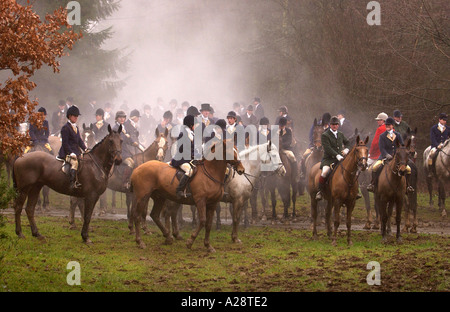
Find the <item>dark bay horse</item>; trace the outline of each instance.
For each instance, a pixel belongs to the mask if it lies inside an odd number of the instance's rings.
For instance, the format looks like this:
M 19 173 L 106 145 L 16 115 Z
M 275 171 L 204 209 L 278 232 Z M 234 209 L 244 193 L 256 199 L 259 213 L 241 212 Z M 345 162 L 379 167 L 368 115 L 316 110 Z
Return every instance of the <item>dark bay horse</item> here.
M 397 242 L 401 242 L 401 233 L 400 228 L 402 211 L 404 198 L 406 191 L 406 185 L 405 174 L 408 161 L 408 151 L 411 140 L 408 140 L 406 146 L 397 144 L 397 149 L 393 159 L 382 168 L 378 179 L 378 185 L 375 194 L 380 213 L 381 223 L 381 231 L 383 242 L 387 242 L 387 227 L 391 217 L 394 205 L 395 205 L 396 209 Z
M 340 223 L 340 209 L 343 204 L 347 209 L 346 217 L 347 233 L 347 239 L 348 245 L 352 245 L 351 236 L 351 217 L 358 192 L 358 178 L 359 172 L 366 170 L 367 165 L 368 151 L 367 144 L 369 137 L 363 142 L 358 135 L 355 145 L 345 158 L 340 162 L 336 164 L 336 169 L 330 174 L 324 194 L 327 201 L 326 216 L 327 235 L 331 237 L 332 232 L 330 219 L 332 210 L 334 207 L 334 234 L 332 238 L 333 245 L 336 245 L 337 230 Z M 316 227 L 317 219 L 317 201 L 315 198 L 318 188 L 319 179 L 321 172 L 320 167 L 320 163 L 314 165 L 309 176 L 308 187 L 311 200 L 311 213 L 313 221 L 313 238 L 317 238 L 317 231 Z
M 416 147 L 416 143 L 417 127 L 412 131 L 408 128 L 407 132 L 403 136 L 403 142 L 408 142 L 409 139 L 411 142 L 408 149 L 408 164 L 411 169 L 410 179 L 409 181 L 415 192 L 408 192 L 405 196 L 405 203 L 404 207 L 405 213 L 405 222 L 402 231 L 405 232 L 417 233 L 417 227 L 418 223 L 417 214 L 417 191 L 418 173 L 418 169 L 415 162 L 417 156 Z M 412 225 L 411 227 L 410 213 L 412 218 Z
M 142 242 L 140 234 L 140 224 L 142 221 L 143 213 L 147 208 L 150 197 L 154 203 L 150 215 L 166 239 L 166 244 L 171 244 L 174 240 L 160 220 L 160 214 L 167 199 L 181 204 L 196 205 L 199 219 L 199 225 L 187 242 L 187 247 L 191 248 L 194 241 L 203 227 L 205 227 L 205 235 L 204 244 L 209 252 L 215 252 L 214 248 L 210 245 L 209 236 L 212 225 L 213 217 L 217 204 L 222 199 L 224 188 L 223 182 L 225 177 L 227 162 L 236 168 L 239 174 L 245 173 L 245 169 L 241 163 L 236 147 L 233 148 L 233 157 L 227 157 L 231 152 L 227 150 L 227 142 L 225 139 L 223 142 L 219 142 L 211 148 L 211 152 L 215 153 L 216 146 L 224 144 L 218 148 L 223 148 L 223 160 L 217 159 L 207 160 L 207 157 L 197 163 L 197 172 L 190 182 L 192 196 L 186 199 L 179 199 L 176 195 L 176 188 L 178 184 L 174 182 L 177 169 L 170 166 L 169 164 L 157 161 L 150 161 L 145 163 L 134 170 L 131 177 L 132 190 L 135 196 L 133 200 L 132 217 L 135 223 L 136 241 L 140 248 L 145 248 L 145 244 Z
M 88 235 L 89 225 L 94 207 L 100 195 L 105 191 L 112 166 L 120 164 L 122 160 L 120 155 L 122 146 L 122 141 L 120 137 L 121 127 L 119 127 L 118 132 L 112 131 L 111 127 L 108 127 L 109 134 L 89 152 L 84 154 L 83 158 L 80 162 L 78 174 L 78 181 L 82 184 L 81 188 L 72 190 L 70 188 L 70 179 L 61 169 L 62 163 L 53 156 L 44 152 L 37 152 L 26 154 L 15 161 L 13 169 L 13 177 L 14 187 L 18 194 L 14 204 L 16 228 L 16 234 L 20 237 L 24 237 L 22 232 L 21 223 L 21 216 L 22 208 L 27 197 L 26 213 L 29 220 L 33 237 L 44 238 L 39 232 L 35 222 L 34 215 L 35 207 L 40 191 L 45 184 L 53 190 L 62 194 L 84 198 L 85 204 L 84 222 L 81 234 L 82 238 L 85 243 L 92 243 Z

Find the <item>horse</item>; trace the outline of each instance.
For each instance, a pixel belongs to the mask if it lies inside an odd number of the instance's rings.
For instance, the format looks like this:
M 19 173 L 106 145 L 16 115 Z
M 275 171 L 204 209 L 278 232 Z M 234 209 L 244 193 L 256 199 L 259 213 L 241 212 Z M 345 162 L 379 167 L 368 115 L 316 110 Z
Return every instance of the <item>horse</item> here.
M 110 126 L 108 128 L 109 134 L 90 151 L 84 154 L 83 158 L 80 162 L 78 173 L 78 180 L 82 186 L 77 189 L 70 189 L 70 180 L 67 174 L 62 171 L 62 162 L 57 159 L 53 156 L 44 152 L 37 152 L 26 154 L 15 161 L 13 169 L 13 185 L 18 194 L 14 202 L 16 233 L 20 238 L 24 237 L 21 226 L 21 214 L 24 203 L 28 196 L 26 211 L 30 224 L 32 235 L 40 239 L 45 239 L 39 232 L 34 217 L 35 207 L 39 193 L 45 184 L 55 191 L 62 194 L 84 198 L 85 204 L 84 222 L 81 234 L 83 240 L 87 245 L 92 243 L 89 237 L 89 225 L 94 207 L 99 197 L 106 189 L 110 172 L 113 165 L 118 165 L 122 162 L 121 155 L 122 141 L 120 137 L 121 127 L 117 131 L 113 131 Z
M 340 222 L 340 209 L 343 204 L 347 209 L 346 219 L 347 229 L 347 241 L 348 245 L 352 245 L 351 234 L 351 217 L 358 192 L 358 176 L 360 172 L 366 170 L 367 165 L 368 149 L 366 145 L 369 139 L 369 136 L 363 142 L 358 135 L 356 143 L 352 149 L 342 161 L 336 164 L 335 170 L 329 176 L 324 194 L 327 201 L 326 216 L 326 221 L 327 233 L 330 238 L 332 233 L 330 219 L 333 206 L 334 208 L 334 234 L 332 238 L 332 244 L 336 245 L 337 230 Z M 315 199 L 318 188 L 319 179 L 321 172 L 320 167 L 320 163 L 314 165 L 309 176 L 308 187 L 311 200 L 311 213 L 313 221 L 313 238 L 317 240 L 317 231 L 316 227 L 317 219 L 317 200 Z
M 134 168 L 136 168 L 147 161 L 156 160 L 160 162 L 164 160 L 166 153 L 168 149 L 168 129 L 166 129 L 164 133 L 160 133 L 158 129 L 156 129 L 155 134 L 156 138 L 153 142 L 144 152 L 133 155 Z M 109 189 L 115 192 L 120 192 L 126 194 L 127 215 L 128 223 L 128 227 L 130 231 L 130 234 L 133 234 L 133 223 L 131 219 L 131 207 L 132 199 L 133 195 L 129 188 L 125 188 L 123 184 L 123 180 L 122 175 L 120 169 L 116 167 L 111 177 L 108 181 L 108 189 Z M 144 221 L 144 226 L 145 232 L 148 232 Z M 143 215 L 146 216 L 146 210 Z
M 423 166 L 427 184 L 429 195 L 429 202 L 430 208 L 433 207 L 432 192 L 433 194 L 433 178 L 437 179 L 438 187 L 438 205 L 441 212 L 442 219 L 447 216 L 445 205 L 446 191 L 445 187 L 446 183 L 448 184 L 450 173 L 449 169 L 450 167 L 450 163 L 449 159 L 450 153 L 449 147 L 450 145 L 448 138 L 444 143 L 443 147 L 438 153 L 436 157 L 435 162 L 436 173 L 429 177 L 427 158 L 431 150 L 431 145 L 426 149 L 423 154 Z
M 227 143 L 231 141 L 224 141 L 215 144 L 211 149 L 212 154 L 216 152 L 217 148 L 223 148 L 223 159 L 215 159 L 209 160 L 207 156 L 196 163 L 197 172 L 190 182 L 190 186 L 192 197 L 179 199 L 176 195 L 176 189 L 177 183 L 172 183 L 178 170 L 166 163 L 155 161 L 150 161 L 143 164 L 134 170 L 131 177 L 132 188 L 135 196 L 133 200 L 132 217 L 135 223 L 136 241 L 140 248 L 146 248 L 140 237 L 140 223 L 143 216 L 143 212 L 146 211 L 150 197 L 152 198 L 154 203 L 150 215 L 166 239 L 166 244 L 171 244 L 173 239 L 160 220 L 160 214 L 166 200 L 170 200 L 181 204 L 196 205 L 199 219 L 199 224 L 197 228 L 191 235 L 186 244 L 190 250 L 196 238 L 203 227 L 205 227 L 205 235 L 204 244 L 209 252 L 215 252 L 214 248 L 210 244 L 209 238 L 214 212 L 217 204 L 220 200 L 223 194 L 223 183 L 227 167 L 227 163 L 231 164 L 240 175 L 246 171 L 241 162 L 236 147 L 233 148 L 233 158 L 228 161 Z
M 84 202 L 83 198 L 76 197 L 74 196 L 70 196 L 69 219 L 70 229 L 72 230 L 76 229 L 75 218 L 75 211 L 77 207 L 79 208 L 82 220 L 84 217 Z M 85 144 L 88 149 L 92 149 L 97 143 L 95 139 L 95 134 L 93 130 L 94 125 L 87 126 L 83 122 L 81 137 Z M 106 194 L 104 193 L 99 197 L 101 209 L 106 202 Z M 61 143 L 61 139 L 57 137 L 56 137 Z
M 277 147 L 269 141 L 269 142 L 251 147 L 239 153 L 239 156 L 247 172 L 242 175 L 237 175 L 232 174 L 226 182 L 224 190 L 229 196 L 229 198 L 222 198 L 221 202 L 231 202 L 233 207 L 232 212 L 232 231 L 231 238 L 233 243 L 242 243 L 238 238 L 238 228 L 243 207 L 251 197 L 263 169 L 267 171 L 262 165 L 271 166 L 269 175 L 272 177 L 275 175 L 282 176 L 286 174 L 286 170 L 281 161 Z M 248 155 L 250 159 L 245 159 Z
M 396 141 L 397 148 L 392 160 L 383 167 L 379 175 L 377 189 L 375 190 L 375 194 L 379 209 L 381 221 L 381 227 L 382 241 L 387 243 L 387 227 L 391 217 L 394 205 L 396 208 L 396 221 L 397 231 L 396 236 L 398 244 L 402 241 L 400 228 L 401 220 L 401 214 L 403 206 L 403 202 L 406 191 L 406 185 L 405 174 L 408 161 L 408 150 L 412 140 L 408 140 L 406 146 L 401 144 Z
M 403 141 L 406 142 L 410 139 L 410 144 L 408 150 L 408 164 L 411 169 L 411 172 L 409 181 L 411 185 L 414 189 L 414 192 L 408 192 L 405 196 L 405 223 L 402 231 L 405 232 L 417 233 L 417 227 L 418 223 L 417 216 L 417 189 L 418 173 L 418 169 L 415 162 L 417 156 L 416 147 L 416 143 L 417 127 L 412 131 L 408 128 L 407 132 L 403 136 Z M 410 212 L 412 215 L 412 227 L 410 220 Z

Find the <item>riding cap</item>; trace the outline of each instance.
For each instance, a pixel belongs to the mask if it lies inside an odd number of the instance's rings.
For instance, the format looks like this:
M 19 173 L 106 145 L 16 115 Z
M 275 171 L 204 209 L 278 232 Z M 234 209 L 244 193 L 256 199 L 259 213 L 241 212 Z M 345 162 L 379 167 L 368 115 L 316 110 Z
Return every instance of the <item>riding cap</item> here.
M 385 113 L 383 112 L 379 114 L 378 115 L 378 116 L 374 119 L 378 121 L 381 120 L 386 121 L 386 120 L 388 117 L 389 116 Z
M 345 116 L 346 112 L 344 109 L 342 109 L 338 111 L 337 115 L 340 115 Z
M 121 110 L 120 110 L 116 112 L 115 120 L 116 118 L 116 120 L 120 117 L 124 117 L 126 118 L 127 116 L 125 112 Z
M 190 115 L 196 117 L 199 115 L 200 115 L 200 113 L 196 107 L 194 106 L 190 106 L 187 111 L 187 115 Z
M 247 111 L 253 111 L 254 110 L 253 105 L 249 105 L 247 108 Z
M 385 122 L 386 125 L 393 125 L 395 124 L 395 120 L 391 117 L 388 117 Z
M 163 118 L 166 119 L 173 119 L 173 115 L 171 111 L 167 111 L 163 114 Z
M 254 100 L 254 102 L 260 103 L 261 101 L 259 97 L 255 97 Z
M 226 129 L 226 125 L 227 125 L 226 121 L 224 119 L 220 119 L 216 121 L 215 125 L 219 126 L 223 131 Z
M 201 107 L 200 112 L 205 111 L 211 111 L 211 109 L 210 104 L 206 103 L 205 104 L 201 104 Z
M 70 115 L 77 116 L 77 118 L 80 114 L 81 115 L 79 110 L 77 106 L 71 106 L 67 111 L 66 115 L 67 117 L 68 119 Z
M 195 121 L 195 117 L 191 115 L 188 115 L 184 117 L 183 121 L 183 125 L 184 125 L 190 128 L 194 126 Z
M 41 112 L 45 114 L 43 115 L 47 115 L 47 112 L 45 108 L 44 107 L 40 107 L 38 110 L 38 112 Z
M 262 117 L 260 121 L 260 125 L 269 125 L 269 119 L 266 117 Z
M 59 100 L 58 105 L 59 106 L 65 106 L 66 104 L 67 103 L 63 100 Z
M 283 114 L 287 114 L 288 112 L 288 110 L 286 106 L 281 106 L 278 110 L 278 112 L 282 112 Z
M 96 116 L 100 116 L 104 117 L 105 112 L 104 111 L 102 108 L 100 108 L 96 110 L 95 114 Z
M 401 112 L 399 110 L 395 110 L 393 113 L 393 116 L 397 118 L 399 118 L 403 116 Z
M 440 113 L 439 118 L 439 119 L 447 121 L 448 117 L 449 116 L 445 113 Z
M 227 118 L 229 118 L 229 117 L 237 119 L 237 117 L 236 112 L 232 111 L 231 111 L 227 114 Z
M 327 124 L 329 124 L 331 117 L 330 113 L 326 112 L 328 113 L 324 113 L 322 117 L 321 123 L 322 125 Z
M 285 117 L 281 117 L 278 122 L 278 125 L 281 126 L 285 126 L 287 123 L 287 118 Z
M 339 118 L 335 116 L 333 116 L 330 120 L 330 125 L 336 124 L 340 124 Z
M 135 117 L 141 117 L 139 111 L 136 109 L 135 109 L 131 111 L 130 114 L 130 118 Z

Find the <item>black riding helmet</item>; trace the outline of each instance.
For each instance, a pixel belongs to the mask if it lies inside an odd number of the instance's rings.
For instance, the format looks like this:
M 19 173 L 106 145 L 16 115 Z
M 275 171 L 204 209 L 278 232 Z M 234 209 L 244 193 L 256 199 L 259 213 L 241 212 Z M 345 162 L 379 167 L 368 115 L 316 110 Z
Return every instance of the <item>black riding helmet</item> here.
M 330 125 L 336 124 L 340 124 L 339 118 L 335 116 L 333 116 L 330 120 Z
M 260 121 L 260 125 L 269 125 L 269 119 L 266 117 L 262 117 Z
M 281 126 L 286 126 L 287 124 L 287 118 L 285 117 L 281 117 L 278 122 L 278 125 Z
M 188 115 L 184 117 L 183 121 L 183 125 L 188 126 L 186 127 L 192 128 L 194 125 L 195 121 L 195 117 L 191 115 Z
M 44 107 L 40 107 L 38 110 L 38 112 L 40 112 L 44 114 L 46 117 L 47 113 L 47 112 L 45 108 Z
M 388 117 L 385 122 L 385 125 L 394 125 L 395 123 L 395 121 L 392 117 Z
M 79 110 L 78 107 L 74 106 L 72 106 L 67 110 L 67 114 L 66 115 L 68 119 L 70 115 L 77 116 L 77 117 L 81 115 Z

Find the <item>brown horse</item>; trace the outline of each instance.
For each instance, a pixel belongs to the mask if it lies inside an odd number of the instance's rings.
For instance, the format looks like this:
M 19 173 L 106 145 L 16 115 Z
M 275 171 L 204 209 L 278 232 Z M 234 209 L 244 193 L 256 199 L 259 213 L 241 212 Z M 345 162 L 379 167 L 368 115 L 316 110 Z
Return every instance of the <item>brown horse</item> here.
M 197 172 L 190 182 L 192 196 L 186 199 L 179 199 L 176 195 L 176 188 L 178 184 L 174 182 L 177 169 L 173 168 L 169 164 L 156 161 L 151 161 L 144 164 L 135 169 L 131 177 L 131 181 L 132 187 L 135 197 L 133 201 L 132 216 L 135 223 L 136 237 L 136 241 L 140 248 L 146 248 L 140 237 L 140 223 L 143 216 L 143 212 L 146 211 L 150 197 L 153 199 L 154 204 L 150 215 L 166 239 L 166 243 L 170 244 L 174 241 L 169 232 L 160 221 L 160 214 L 167 199 L 181 204 L 196 205 L 198 211 L 199 223 L 198 227 L 187 241 L 187 247 L 191 248 L 194 241 L 203 227 L 205 227 L 205 236 L 204 245 L 210 252 L 214 252 L 214 248 L 210 245 L 209 238 L 213 217 L 217 203 L 221 200 L 224 190 L 224 181 L 227 164 L 228 163 L 235 167 L 239 174 L 243 174 L 245 170 L 239 159 L 239 156 L 235 147 L 233 149 L 233 158 L 227 156 L 227 141 L 217 143 L 211 148 L 211 152 L 215 153 L 217 146 L 223 143 L 223 160 L 215 159 L 210 160 L 204 159 L 198 162 L 197 167 Z
M 363 142 L 358 135 L 355 145 L 345 158 L 345 159 L 336 164 L 336 169 L 330 174 L 324 194 L 327 201 L 326 218 L 327 233 L 330 238 L 332 233 L 331 226 L 331 214 L 333 206 L 334 208 L 334 234 L 332 238 L 333 245 L 336 245 L 337 230 L 340 223 L 340 209 L 343 204 L 347 207 L 346 219 L 347 229 L 347 239 L 348 245 L 352 245 L 351 236 L 351 216 L 355 205 L 356 197 L 358 193 L 358 176 L 360 172 L 366 170 L 367 165 L 368 149 L 366 145 L 369 139 L 369 136 Z M 314 165 L 309 176 L 308 187 L 311 200 L 311 213 L 313 221 L 313 238 L 317 239 L 317 231 L 316 227 L 317 221 L 317 201 L 315 198 L 318 188 L 319 179 L 321 172 L 320 167 L 320 163 Z
M 401 233 L 400 228 L 402 211 L 404 198 L 406 191 L 406 185 L 405 174 L 408 161 L 408 151 L 411 141 L 409 139 L 406 146 L 397 144 L 396 152 L 392 160 L 382 168 L 378 180 L 378 185 L 375 194 L 379 209 L 381 221 L 381 231 L 383 242 L 387 242 L 387 225 L 391 217 L 394 205 L 395 205 L 396 209 L 397 242 L 401 242 Z
M 70 189 L 70 178 L 61 169 L 62 163 L 53 156 L 44 152 L 36 152 L 24 155 L 15 161 L 13 169 L 13 178 L 14 186 L 18 194 L 14 204 L 16 228 L 16 234 L 20 237 L 24 237 L 22 232 L 21 223 L 21 214 L 23 205 L 28 196 L 26 211 L 29 221 L 33 237 L 43 238 L 43 236 L 39 233 L 35 222 L 34 215 L 35 207 L 39 193 L 45 184 L 55 191 L 62 194 L 84 198 L 85 204 L 84 222 L 81 235 L 85 243 L 91 243 L 88 233 L 89 225 L 94 207 L 100 195 L 105 191 L 112 166 L 120 164 L 122 160 L 120 155 L 122 146 L 122 141 L 120 137 L 121 127 L 119 127 L 118 132 L 112 131 L 111 127 L 108 127 L 109 134 L 89 152 L 84 154 L 83 158 L 80 162 L 78 173 L 78 180 L 82 186 L 78 189 Z

